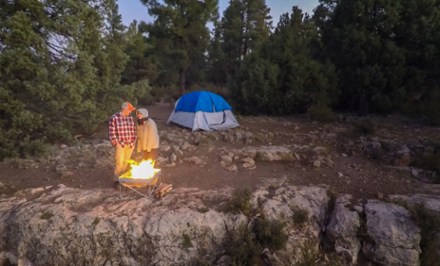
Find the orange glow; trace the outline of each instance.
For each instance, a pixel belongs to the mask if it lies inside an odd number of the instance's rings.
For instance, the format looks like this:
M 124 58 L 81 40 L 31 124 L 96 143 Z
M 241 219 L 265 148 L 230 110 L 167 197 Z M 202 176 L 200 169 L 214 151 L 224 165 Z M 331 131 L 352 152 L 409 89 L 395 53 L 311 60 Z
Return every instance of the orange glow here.
M 126 178 L 141 179 L 150 179 L 154 177 L 157 173 L 161 171 L 161 169 L 154 168 L 154 163 L 156 162 L 150 159 L 148 160 L 144 160 L 139 163 L 135 162 L 137 161 L 129 160 L 128 163 L 130 164 L 131 168 L 128 172 L 123 175 L 122 177 Z

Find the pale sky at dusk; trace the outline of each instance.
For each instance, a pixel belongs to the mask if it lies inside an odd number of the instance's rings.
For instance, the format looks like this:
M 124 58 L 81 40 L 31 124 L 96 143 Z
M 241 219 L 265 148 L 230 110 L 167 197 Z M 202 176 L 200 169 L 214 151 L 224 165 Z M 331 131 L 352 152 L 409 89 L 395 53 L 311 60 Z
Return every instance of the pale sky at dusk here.
M 281 14 L 286 13 L 290 14 L 293 6 L 297 6 L 305 13 L 312 14 L 314 8 L 318 6 L 319 2 L 318 0 L 266 0 L 266 5 L 271 9 L 270 13 L 274 22 L 272 26 L 275 26 Z M 129 25 L 133 20 L 151 22 L 151 20 L 148 14 L 147 9 L 139 0 L 117 0 L 119 7 L 119 11 L 122 16 L 122 20 L 124 25 Z M 219 15 L 222 16 L 224 9 L 228 6 L 229 0 L 219 0 Z

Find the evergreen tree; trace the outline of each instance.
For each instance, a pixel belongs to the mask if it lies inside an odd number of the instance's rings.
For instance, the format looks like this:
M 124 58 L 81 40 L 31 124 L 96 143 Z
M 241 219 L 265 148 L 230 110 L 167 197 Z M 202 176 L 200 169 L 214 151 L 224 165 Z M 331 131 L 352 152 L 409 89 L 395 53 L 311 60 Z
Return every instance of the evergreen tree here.
M 304 113 L 313 105 L 328 107 L 337 99 L 336 80 L 332 66 L 313 59 L 310 47 L 310 41 L 317 37 L 317 32 L 312 22 L 307 16 L 305 19 L 300 9 L 294 7 L 291 16 L 283 14 L 273 35 L 264 44 L 262 48 L 245 58 L 232 90 L 233 99 L 237 100 L 240 108 L 247 112 L 258 113 L 281 114 Z
M 148 80 L 154 84 L 158 75 L 157 71 L 157 67 L 153 60 L 152 53 L 152 46 L 148 43 L 148 39 L 143 36 L 143 32 L 140 30 L 143 26 L 138 26 L 136 21 L 133 21 L 128 28 L 127 32 L 125 34 L 126 45 L 125 49 L 126 53 L 129 57 L 126 67 L 122 75 L 122 80 L 121 80 L 123 84 L 129 84 L 143 80 Z
M 421 1 L 414 0 L 401 2 L 402 7 L 401 18 L 399 23 L 395 31 L 395 44 L 404 50 L 406 69 L 402 87 L 399 92 L 399 105 L 400 109 L 407 113 L 421 115 L 427 117 L 434 122 L 440 123 L 440 35 L 440 22 L 439 18 L 440 10 L 440 0 L 429 0 Z M 406 96 L 403 100 L 401 95 Z
M 220 27 L 218 21 L 214 21 L 214 35 L 212 39 L 208 48 L 207 68 L 206 71 L 208 80 L 216 84 L 222 85 L 226 85 L 227 81 L 226 76 L 227 78 L 227 71 L 226 58 L 225 54 L 222 49 L 222 45 L 223 41 Z
M 256 49 L 269 37 L 271 26 L 271 17 L 269 14 L 270 10 L 266 5 L 264 0 L 231 0 L 228 6 L 224 12 L 220 27 L 220 34 L 222 37 L 222 47 L 226 64 L 228 71 L 226 74 L 229 79 L 232 79 L 238 71 L 241 63 L 244 57 Z
M 90 1 L 76 1 L 72 0 L 62 1 L 51 0 L 41 1 L 25 0 L 21 1 L 2 1 L 0 10 L 0 158 L 43 152 L 44 143 L 69 140 L 73 134 L 90 134 L 107 119 L 108 114 L 118 107 L 123 98 L 133 97 L 134 93 L 141 95 L 149 88 L 145 86 L 119 87 L 119 76 L 124 67 L 124 55 L 121 49 L 120 33 L 122 29 L 114 0 Z
M 149 14 L 155 17 L 155 21 L 146 27 L 149 37 L 154 48 L 155 56 L 158 60 L 160 69 L 159 77 L 165 85 L 172 85 L 178 78 L 179 92 L 182 95 L 186 87 L 187 79 L 188 74 L 191 72 L 192 76 L 196 76 L 197 69 L 201 69 L 200 63 L 205 61 L 205 55 L 210 38 L 207 23 L 215 18 L 217 13 L 217 0 L 208 0 L 204 1 L 192 0 L 166 0 L 161 3 L 157 1 L 142 0 L 149 8 Z
M 421 1 L 417 0 L 403 1 L 379 0 L 375 1 L 321 0 L 314 16 L 315 22 L 320 30 L 325 48 L 322 57 L 329 56 L 336 66 L 340 77 L 342 91 L 339 108 L 351 111 L 357 111 L 361 113 L 378 112 L 403 111 L 407 113 L 421 114 L 438 123 L 440 115 L 440 90 L 439 81 L 440 63 L 439 59 L 440 35 L 438 17 L 440 10 L 440 1 L 436 0 Z

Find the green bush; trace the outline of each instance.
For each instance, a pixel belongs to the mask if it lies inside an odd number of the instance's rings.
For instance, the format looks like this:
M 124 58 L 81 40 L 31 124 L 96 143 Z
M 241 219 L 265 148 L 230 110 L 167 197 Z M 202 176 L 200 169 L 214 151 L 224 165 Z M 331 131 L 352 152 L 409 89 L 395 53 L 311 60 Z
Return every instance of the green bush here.
M 353 125 L 352 134 L 355 136 L 363 136 L 374 135 L 376 131 L 376 123 L 371 119 L 367 119 L 369 118 L 365 119 L 362 119 L 359 121 L 353 123 Z
M 95 217 L 94 221 L 92 222 L 92 226 L 96 227 L 100 222 L 100 218 L 99 217 Z
M 223 243 L 226 255 L 230 256 L 232 261 L 232 265 L 258 265 L 259 257 L 265 247 L 274 250 L 278 250 L 284 247 L 287 241 L 288 237 L 284 231 L 285 223 L 277 221 L 270 221 L 264 218 L 260 218 L 255 220 L 251 227 L 244 223 L 242 223 L 239 227 L 232 230 L 226 230 L 226 236 Z
M 157 86 L 153 87 L 151 91 L 151 95 L 152 99 L 156 102 L 166 102 L 170 103 L 174 102 L 180 97 L 178 89 L 175 87 Z
M 278 250 L 284 247 L 288 239 L 288 237 L 284 231 L 286 223 L 282 222 L 276 220 L 270 221 L 266 219 L 260 218 L 254 221 L 253 230 L 256 239 L 261 247 L 266 247 L 272 250 Z
M 433 180 L 435 184 L 440 184 L 440 145 L 436 145 L 431 151 L 426 151 L 421 154 L 417 156 L 415 156 L 415 161 L 413 165 L 418 167 L 436 172 L 436 176 L 434 180 Z
M 244 222 L 237 228 L 233 230 L 227 230 L 225 240 L 224 238 L 223 246 L 225 249 L 225 254 L 231 257 L 232 262 L 231 265 L 255 265 L 255 264 L 260 253 L 260 249 L 255 241 L 253 234 Z
M 372 105 L 375 111 L 379 113 L 389 113 L 392 109 L 393 106 L 392 105 L 391 101 L 388 96 L 383 95 L 379 93 L 379 94 L 374 95 L 371 100 L 372 101 Z
M 25 142 L 20 144 L 20 149 L 22 156 L 22 157 L 26 157 L 39 156 L 47 154 L 50 149 L 50 146 L 42 140 L 32 140 L 34 141 Z
M 292 210 L 293 212 L 292 219 L 295 226 L 299 227 L 303 227 L 309 220 L 309 215 L 307 210 L 297 208 L 293 208 Z
M 248 189 L 235 189 L 233 193 L 231 199 L 227 204 L 226 209 L 226 211 L 234 213 L 241 213 L 248 217 L 251 215 L 252 211 L 251 195 L 252 195 L 250 190 Z
M 49 220 L 55 215 L 50 212 L 44 212 L 40 217 L 40 219 L 47 220 Z
M 186 249 L 193 247 L 193 246 L 190 236 L 188 234 L 184 233 L 182 236 L 183 240 L 182 238 L 182 246 L 185 250 Z
M 329 106 L 320 104 L 313 104 L 308 110 L 308 116 L 313 120 L 324 122 L 329 122 L 334 120 L 335 118 L 335 114 L 331 108 Z
M 304 245 L 301 250 L 302 256 L 301 260 L 296 264 L 299 266 L 314 266 L 323 265 L 323 263 L 318 263 L 320 257 L 320 253 L 318 249 L 316 249 L 316 241 L 310 239 L 305 241 Z
M 421 265 L 437 265 L 440 260 L 440 214 L 428 209 L 424 205 L 419 205 L 412 208 L 409 208 L 416 220 L 421 230 L 421 241 L 420 245 L 422 252 L 420 257 Z

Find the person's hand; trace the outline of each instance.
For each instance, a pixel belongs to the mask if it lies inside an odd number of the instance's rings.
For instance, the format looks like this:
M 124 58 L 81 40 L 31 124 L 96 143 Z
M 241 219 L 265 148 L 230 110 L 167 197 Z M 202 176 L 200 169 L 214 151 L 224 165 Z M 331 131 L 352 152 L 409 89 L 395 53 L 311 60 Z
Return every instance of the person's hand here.
M 119 142 L 116 142 L 116 143 L 115 147 L 119 147 L 123 148 L 125 146 Z

